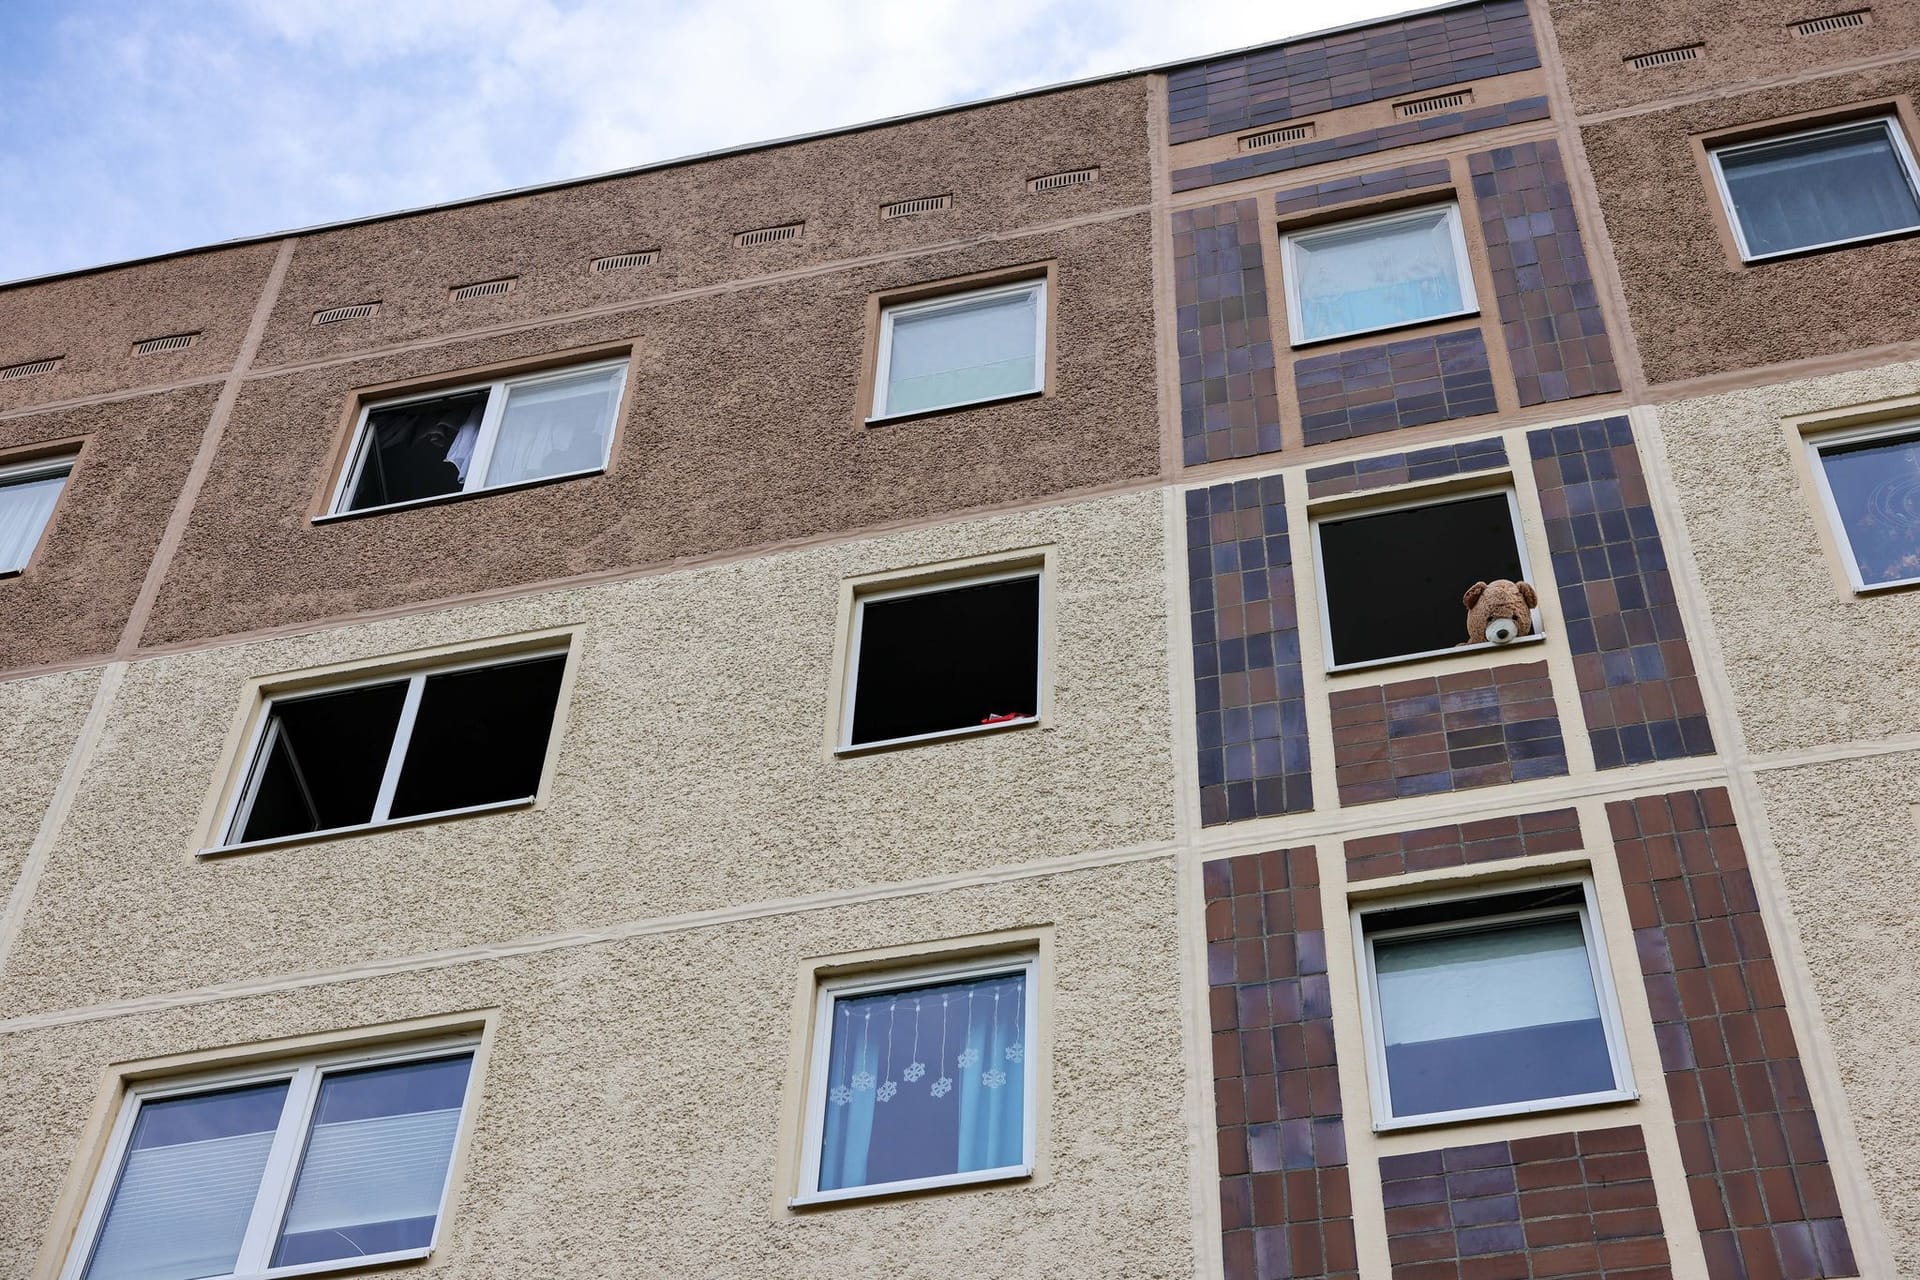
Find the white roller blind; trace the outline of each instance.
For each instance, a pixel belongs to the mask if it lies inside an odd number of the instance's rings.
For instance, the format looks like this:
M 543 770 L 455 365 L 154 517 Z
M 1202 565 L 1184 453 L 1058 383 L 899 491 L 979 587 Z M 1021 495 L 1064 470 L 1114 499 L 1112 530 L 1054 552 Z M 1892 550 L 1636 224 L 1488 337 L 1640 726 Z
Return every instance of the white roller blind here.
M 617 369 L 606 369 L 576 377 L 512 387 L 510 391 L 486 477 L 487 486 L 507 485 L 597 467 L 604 463 L 606 436 L 612 421 Z
M 1456 312 L 1463 306 L 1450 214 L 1443 210 L 1420 218 L 1299 236 L 1294 257 L 1299 278 L 1294 282 L 1305 339 L 1403 324 Z
M 1036 362 L 1037 290 L 1031 289 L 898 316 L 892 322 L 885 413 L 901 413 L 1039 389 Z
M 1480 932 L 1376 942 L 1375 967 L 1386 1043 L 1411 1044 L 1526 1027 L 1598 1018 L 1599 1012 L 1582 926 L 1577 918 L 1564 918 Z
M 24 567 L 39 540 L 61 491 L 67 481 L 67 474 L 62 474 L 9 484 L 0 483 L 0 572 L 11 572 Z
M 462 1110 L 449 1109 L 365 1118 L 314 1127 L 282 1233 L 286 1235 L 434 1216 L 437 1210 Z
M 85 1276 L 90 1280 L 192 1280 L 231 1273 L 246 1229 L 275 1133 L 267 1131 L 130 1151 Z

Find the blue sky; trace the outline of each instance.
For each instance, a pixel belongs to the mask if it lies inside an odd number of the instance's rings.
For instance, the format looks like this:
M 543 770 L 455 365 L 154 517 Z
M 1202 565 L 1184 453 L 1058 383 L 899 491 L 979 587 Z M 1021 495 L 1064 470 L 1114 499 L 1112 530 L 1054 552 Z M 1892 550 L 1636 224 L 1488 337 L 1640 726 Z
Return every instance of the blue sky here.
M 1422 0 L 994 0 L 671 0 L 0 0 L 0 281 L 602 171 L 1224 49 L 1412 8 Z

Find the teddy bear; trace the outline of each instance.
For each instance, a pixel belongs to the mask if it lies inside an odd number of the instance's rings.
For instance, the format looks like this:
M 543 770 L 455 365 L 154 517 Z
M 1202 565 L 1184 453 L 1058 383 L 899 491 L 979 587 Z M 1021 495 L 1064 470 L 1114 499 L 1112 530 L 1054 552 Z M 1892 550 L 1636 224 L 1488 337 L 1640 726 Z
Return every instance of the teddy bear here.
M 1524 581 L 1497 579 L 1491 582 L 1476 582 L 1465 592 L 1462 602 L 1468 611 L 1466 622 L 1468 638 L 1463 645 L 1487 642 L 1502 644 L 1533 631 L 1531 611 L 1538 603 L 1536 591 L 1532 585 Z

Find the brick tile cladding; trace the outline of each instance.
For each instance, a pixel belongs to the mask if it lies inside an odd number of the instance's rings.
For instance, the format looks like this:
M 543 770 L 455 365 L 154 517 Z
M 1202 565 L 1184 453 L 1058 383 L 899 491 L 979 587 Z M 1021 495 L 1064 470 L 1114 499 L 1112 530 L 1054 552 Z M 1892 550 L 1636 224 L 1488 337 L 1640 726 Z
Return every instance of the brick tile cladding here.
M 1385 1157 L 1380 1160 L 1389 1251 L 1395 1280 L 1524 1280 L 1548 1276 L 1560 1280 L 1664 1280 L 1672 1274 L 1642 1132 L 1636 1125 L 1495 1142 Z
M 1281 442 L 1274 353 L 1260 243 L 1258 202 L 1249 199 L 1201 209 L 1176 211 L 1173 216 L 1183 456 L 1188 465 L 1279 451 Z
M 1210 861 L 1203 871 L 1225 1276 L 1229 1280 L 1356 1276 L 1357 1263 L 1315 850 L 1309 847 Z
M 1293 368 L 1304 442 L 1311 445 L 1494 412 L 1495 396 L 1485 343 L 1477 328 L 1299 359 Z
M 1312 809 L 1312 790 L 1290 542 L 1280 476 L 1270 476 L 1188 491 L 1186 496 L 1191 620 L 1196 691 L 1198 759 L 1202 822 L 1207 825 Z
M 1613 418 L 1529 432 L 1528 439 L 1567 634 L 1593 751 L 1600 769 L 1713 753 L 1713 743 L 1643 473 L 1627 418 Z
M 1330 695 L 1339 803 L 1351 805 L 1567 774 L 1565 748 L 1545 661 L 1339 691 Z
M 1558 146 L 1549 139 L 1470 155 L 1469 169 L 1496 292 L 1499 315 L 1511 357 L 1520 404 L 1532 405 L 1621 389 Z
M 1583 842 L 1577 812 L 1571 808 L 1359 838 L 1345 842 L 1344 849 L 1348 880 L 1355 881 L 1443 868 L 1475 865 L 1510 858 L 1564 852 L 1580 848 Z
M 1693 1205 L 1712 1280 L 1798 1280 L 1858 1275 L 1757 901 L 1753 881 L 1726 791 L 1719 788 L 1612 802 L 1607 809 Z
M 1306 474 L 1309 500 L 1418 481 L 1429 480 L 1505 467 L 1508 460 L 1503 440 L 1491 438 L 1337 463 L 1309 469 Z
M 1446 160 L 1438 160 L 1406 167 L 1341 177 L 1310 186 L 1280 191 L 1275 197 L 1276 211 L 1281 216 L 1312 211 L 1356 200 L 1451 183 L 1451 168 Z

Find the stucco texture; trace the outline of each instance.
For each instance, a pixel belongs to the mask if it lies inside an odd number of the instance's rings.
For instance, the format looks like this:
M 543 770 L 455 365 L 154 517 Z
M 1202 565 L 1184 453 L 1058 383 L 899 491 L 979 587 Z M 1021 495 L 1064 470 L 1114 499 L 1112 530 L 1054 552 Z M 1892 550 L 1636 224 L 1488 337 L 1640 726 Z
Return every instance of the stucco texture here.
M 1920 1008 L 1920 919 L 1913 907 L 1920 898 L 1920 834 L 1912 807 L 1920 794 L 1920 754 L 1909 753 L 1785 769 L 1761 774 L 1760 786 L 1807 963 L 1833 1043 L 1840 1078 L 1865 1157 L 1866 1171 L 1887 1225 L 1901 1276 L 1920 1276 L 1920 1148 L 1913 1139 L 1920 1126 L 1920 1036 L 1916 1036 L 1916 1010 Z
M 0 1011 L 43 1009 L 631 919 L 642 919 L 1012 864 L 1172 838 L 1174 781 L 1168 701 L 1162 495 L 1151 491 L 652 577 L 135 662 L 127 672 L 0 986 Z M 583 658 L 548 806 L 200 861 L 193 857 L 196 818 L 223 767 L 223 746 L 249 677 L 569 624 L 584 625 Z M 840 582 L 845 577 L 1039 545 L 1056 547 L 1053 719 L 1046 725 L 837 760 L 825 751 Z
M 1708 174 L 1697 161 L 1690 136 L 1873 100 L 1920 89 L 1920 60 L 1874 70 L 1725 96 L 1584 127 L 1582 131 L 1648 379 L 1658 383 L 1910 340 L 1909 300 L 1920 288 L 1920 237 L 1909 237 L 1740 266 L 1714 217 L 1720 199 Z
M 102 674 L 98 667 L 0 683 L 0 887 L 0 904 L 10 895 L 80 735 Z
M 83 1127 L 108 1063 L 474 1009 L 497 1008 L 497 1032 L 474 1117 L 470 1154 L 429 1269 L 456 1276 L 547 1277 L 561 1258 L 575 1275 L 704 1277 L 1142 1277 L 1194 1274 L 1185 1145 L 1172 865 L 1160 859 L 998 885 L 858 904 L 447 968 L 330 984 L 0 1037 L 0 1162 L 8 1171 L 8 1194 L 0 1197 L 0 1276 L 25 1279 L 49 1236 L 56 1197 L 80 1153 Z M 1036 925 L 1053 926 L 1056 979 L 1040 1009 L 1051 1012 L 1053 1072 L 1037 1182 L 788 1214 L 775 1160 L 792 1136 L 782 1121 L 796 996 L 805 958 Z

